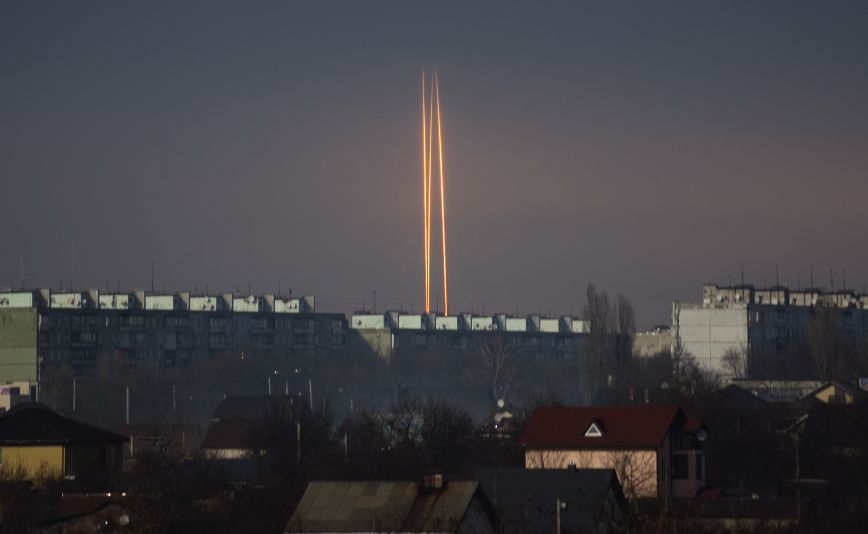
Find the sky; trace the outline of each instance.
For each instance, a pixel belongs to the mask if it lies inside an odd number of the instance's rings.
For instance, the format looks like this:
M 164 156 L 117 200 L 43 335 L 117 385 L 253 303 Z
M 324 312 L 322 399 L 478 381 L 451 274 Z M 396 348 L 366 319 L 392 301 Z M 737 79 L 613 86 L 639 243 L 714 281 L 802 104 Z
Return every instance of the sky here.
M 704 282 L 735 282 L 807 284 L 813 268 L 815 286 L 846 283 L 860 292 L 868 280 L 868 4 L 861 2 L 315 2 L 8 2 L 0 7 L 0 285 L 19 286 L 23 259 L 25 286 L 149 289 L 153 262 L 156 289 L 273 292 L 316 295 L 318 309 L 344 311 L 376 307 L 419 311 L 424 298 L 420 126 L 420 74 L 435 66 L 440 72 L 443 115 L 450 311 L 562 314 L 580 312 L 588 282 L 632 300 L 640 328 L 667 321 L 673 300 L 698 301 Z M 441 279 L 435 255 L 431 280 Z

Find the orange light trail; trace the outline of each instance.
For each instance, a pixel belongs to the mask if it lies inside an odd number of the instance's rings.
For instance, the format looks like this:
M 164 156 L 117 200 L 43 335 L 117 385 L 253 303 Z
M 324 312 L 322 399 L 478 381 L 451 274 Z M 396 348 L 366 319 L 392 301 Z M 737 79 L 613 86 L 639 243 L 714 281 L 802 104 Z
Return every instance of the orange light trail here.
M 430 251 L 429 244 L 429 225 L 428 202 L 428 152 L 426 134 L 427 125 L 426 121 L 425 90 L 425 74 L 423 70 L 422 75 L 422 157 L 423 183 L 423 222 L 424 270 L 425 306 L 427 314 L 430 307 L 429 296 L 430 292 L 429 287 L 429 255 Z
M 443 277 L 444 303 L 444 315 L 448 315 L 448 298 L 446 244 L 445 187 L 443 157 L 443 142 L 440 95 L 439 90 L 439 74 L 435 71 L 426 87 L 426 74 L 423 70 L 421 83 L 422 141 L 423 199 L 423 230 L 425 294 L 425 313 L 431 313 L 430 291 L 431 287 L 430 279 L 431 267 L 431 228 L 433 187 L 434 135 L 433 137 L 434 123 L 435 91 L 436 99 L 437 115 L 436 119 L 438 152 L 437 156 L 440 188 L 441 242 Z M 428 102 L 426 106 L 426 95 Z
M 435 72 L 435 81 L 437 96 L 437 121 L 438 139 L 439 161 L 440 194 L 441 206 L 441 230 L 443 273 L 444 303 L 444 315 L 448 316 L 448 298 L 447 275 L 446 240 L 445 192 L 444 180 L 443 157 L 443 150 L 440 99 L 439 86 L 439 75 Z
M 429 111 L 428 124 L 428 146 L 427 159 L 428 163 L 427 176 L 427 187 L 426 194 L 427 202 L 426 211 L 427 215 L 426 226 L 426 233 L 427 237 L 426 242 L 427 253 L 426 272 L 426 280 L 428 288 L 426 294 L 426 313 L 430 313 L 430 274 L 431 254 L 430 250 L 431 240 L 431 220 L 432 210 L 431 206 L 432 198 L 433 166 L 433 139 L 434 81 L 432 76 L 430 85 L 428 113 Z

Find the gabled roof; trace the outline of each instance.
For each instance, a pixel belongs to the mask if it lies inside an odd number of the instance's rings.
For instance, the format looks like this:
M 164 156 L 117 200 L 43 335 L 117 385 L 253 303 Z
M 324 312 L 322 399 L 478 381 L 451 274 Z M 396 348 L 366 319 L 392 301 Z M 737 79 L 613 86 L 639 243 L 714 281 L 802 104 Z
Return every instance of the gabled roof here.
M 264 421 L 251 419 L 226 419 L 211 423 L 201 445 L 201 449 L 254 449 L 254 443 L 263 431 Z
M 678 406 L 665 406 L 591 407 L 539 407 L 535 409 L 525 430 L 521 442 L 524 447 L 569 447 L 592 448 L 623 447 L 634 448 L 659 446 L 675 421 L 684 421 L 684 416 Z M 603 431 L 603 435 L 599 437 L 585 436 L 586 431 L 594 421 L 598 421 L 598 425 Z
M 611 469 L 534 469 L 512 468 L 485 468 L 474 470 L 474 478 L 479 481 L 490 503 L 500 514 L 502 531 L 507 533 L 516 532 L 553 532 L 555 528 L 554 506 L 557 499 L 568 504 L 561 512 L 561 526 L 563 530 L 573 532 L 597 532 L 596 515 L 608 512 L 622 512 L 625 506 L 625 500 L 615 471 Z
M 814 397 L 823 391 L 831 387 L 845 392 L 857 398 L 863 393 L 857 386 L 843 382 L 833 381 L 827 381 L 804 396 L 807 397 Z
M 212 417 L 216 420 L 244 418 L 253 419 L 279 419 L 292 420 L 294 412 L 293 397 L 284 395 L 232 395 L 219 402 Z
M 406 481 L 355 481 L 323 482 L 311 481 L 286 527 L 285 532 L 326 532 L 339 533 L 362 532 L 456 532 L 479 489 L 479 484 L 474 481 L 449 482 L 443 489 L 427 490 L 418 482 Z
M 13 406 L 11 410 L 0 416 L 0 445 L 25 445 L 70 444 L 110 442 L 115 443 L 128 441 L 127 437 L 111 432 L 62 416 L 44 405 L 35 403 L 24 403 Z

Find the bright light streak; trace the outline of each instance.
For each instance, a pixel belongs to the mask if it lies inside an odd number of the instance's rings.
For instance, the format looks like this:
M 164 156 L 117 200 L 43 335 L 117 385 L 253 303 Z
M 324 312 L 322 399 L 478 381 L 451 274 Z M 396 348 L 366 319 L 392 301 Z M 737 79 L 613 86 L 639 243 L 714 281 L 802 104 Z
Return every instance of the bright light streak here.
M 446 248 L 445 183 L 444 179 L 443 150 L 443 142 L 440 95 L 439 90 L 439 75 L 435 70 L 427 87 L 425 73 L 423 70 L 421 83 L 422 143 L 423 197 L 424 244 L 425 312 L 431 313 L 430 291 L 431 287 L 430 279 L 431 265 L 431 229 L 433 185 L 434 137 L 433 139 L 435 96 L 436 91 L 438 162 L 440 194 L 441 237 L 444 301 L 444 315 L 448 315 L 448 294 Z M 426 95 L 429 101 L 426 106 Z
M 428 288 L 426 294 L 426 313 L 430 313 L 430 266 L 431 254 L 430 250 L 431 238 L 431 220 L 432 210 L 431 206 L 432 198 L 433 166 L 433 130 L 434 90 L 434 81 L 432 77 L 430 88 L 429 100 L 428 137 L 428 151 L 427 156 L 428 162 L 427 177 L 428 185 L 426 194 L 427 198 L 426 244 L 427 250 L 426 279 Z
M 427 125 L 425 98 L 425 74 L 423 70 L 422 75 L 422 104 L 421 108 L 422 112 L 422 159 L 423 181 L 423 241 L 424 251 L 423 255 L 424 259 L 424 283 L 426 314 L 429 307 L 428 295 L 430 295 L 428 270 L 429 262 L 429 245 L 428 185 L 428 152 L 426 135 Z
M 438 139 L 439 161 L 440 194 L 441 212 L 441 231 L 442 251 L 443 273 L 444 303 L 444 315 L 448 316 L 448 299 L 447 276 L 446 239 L 445 193 L 443 161 L 443 148 L 440 101 L 439 86 L 439 77 L 435 70 L 435 80 L 437 96 L 437 121 Z

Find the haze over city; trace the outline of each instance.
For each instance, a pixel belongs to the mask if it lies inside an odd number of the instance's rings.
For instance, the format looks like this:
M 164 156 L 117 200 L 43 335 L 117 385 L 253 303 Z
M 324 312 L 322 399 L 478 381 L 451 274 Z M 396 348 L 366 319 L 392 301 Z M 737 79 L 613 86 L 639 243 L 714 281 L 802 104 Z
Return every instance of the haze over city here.
M 449 241 L 450 310 L 560 313 L 581 310 L 587 282 L 631 298 L 640 327 L 667 321 L 673 300 L 697 300 L 701 283 L 745 280 L 760 285 L 776 282 L 807 285 L 811 265 L 816 285 L 829 285 L 829 270 L 859 291 L 866 281 L 868 131 L 868 7 L 862 3 L 593 4 L 343 3 L 317 4 L 192 2 L 155 5 L 15 2 L 0 6 L 0 172 L 4 201 L 0 221 L 4 231 L 0 285 L 19 286 L 23 255 L 25 285 L 95 287 L 150 288 L 152 259 L 157 287 L 192 289 L 283 291 L 317 295 L 318 310 L 346 311 L 370 306 L 375 289 L 378 308 L 423 308 L 420 198 L 419 81 L 422 69 L 438 68 L 441 80 Z

